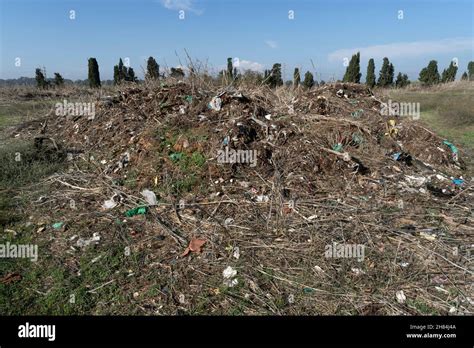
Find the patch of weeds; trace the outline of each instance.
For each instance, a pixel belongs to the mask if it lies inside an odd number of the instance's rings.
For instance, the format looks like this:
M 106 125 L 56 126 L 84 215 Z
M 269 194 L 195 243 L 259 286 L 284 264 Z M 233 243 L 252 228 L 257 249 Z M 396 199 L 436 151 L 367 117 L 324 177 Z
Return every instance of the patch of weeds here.
M 127 177 L 124 181 L 123 179 L 123 185 L 128 188 L 131 189 L 135 189 L 138 185 L 137 180 L 138 182 L 138 173 L 136 170 L 132 169 L 127 173 Z
M 0 194 L 0 223 L 1 231 L 6 227 L 12 224 L 22 220 L 23 216 L 22 214 L 18 212 L 17 205 L 12 193 L 7 191 L 2 191 Z
M 13 143 L 0 148 L 0 188 L 17 188 L 32 183 L 37 182 L 38 178 L 44 177 L 52 174 L 64 168 L 64 153 L 47 148 L 41 149 L 34 148 L 33 144 L 25 143 Z
M 202 153 L 195 151 L 194 153 L 188 154 L 181 152 L 175 152 L 170 154 L 169 156 L 173 163 L 177 164 L 181 170 L 181 171 L 185 172 L 194 171 L 202 167 L 206 163 L 206 159 Z
M 407 305 L 417 310 L 419 314 L 424 315 L 440 315 L 439 311 L 437 309 L 430 306 L 424 302 L 418 299 L 407 299 L 406 301 Z
M 197 184 L 197 179 L 195 175 L 194 174 L 185 177 L 181 179 L 175 181 L 172 185 L 173 191 L 177 194 L 179 194 L 192 191 L 193 187 Z

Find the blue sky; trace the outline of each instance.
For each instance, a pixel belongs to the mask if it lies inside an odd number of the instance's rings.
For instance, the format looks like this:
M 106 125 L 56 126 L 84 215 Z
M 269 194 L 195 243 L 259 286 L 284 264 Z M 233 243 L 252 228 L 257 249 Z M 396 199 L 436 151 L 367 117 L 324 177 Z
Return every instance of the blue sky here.
M 474 60 L 474 1 L 468 0 L 217 0 L 0 0 L 0 78 L 33 77 L 35 68 L 44 66 L 50 78 L 56 71 L 71 79 L 86 79 L 88 57 L 97 57 L 102 79 L 112 79 L 113 65 L 121 58 L 127 57 L 138 76 L 142 78 L 147 56 L 154 56 L 161 66 L 177 66 L 186 60 L 185 48 L 193 58 L 206 62 L 214 73 L 225 66 L 227 57 L 238 57 L 241 68 L 266 69 L 276 62 L 282 62 L 286 78 L 291 78 L 294 67 L 315 72 L 317 79 L 341 78 L 345 69 L 343 59 L 361 50 L 361 70 L 364 81 L 367 61 L 371 57 L 375 58 L 377 73 L 381 66 L 382 58 L 386 55 L 393 62 L 396 72 L 401 71 L 416 79 L 420 70 L 431 59 L 438 60 L 440 71 L 454 58 L 458 59 L 460 69 L 458 79 L 470 60 Z M 179 19 L 180 10 L 184 11 L 185 19 Z M 70 18 L 70 10 L 75 11 L 75 19 Z M 294 19 L 289 19 L 289 11 L 294 11 Z M 399 11 L 403 11 L 403 19 L 399 19 Z

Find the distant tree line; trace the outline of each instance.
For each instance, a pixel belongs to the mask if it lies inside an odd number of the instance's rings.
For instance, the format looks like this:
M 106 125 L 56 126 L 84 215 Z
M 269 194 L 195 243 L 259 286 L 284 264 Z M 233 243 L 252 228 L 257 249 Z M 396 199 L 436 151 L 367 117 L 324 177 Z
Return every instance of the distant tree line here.
M 49 81 L 46 77 L 46 73 L 45 68 L 41 69 L 42 68 L 37 68 L 35 71 L 35 76 L 36 84 L 38 88 L 46 89 L 54 86 L 56 87 L 60 87 L 64 85 L 64 80 L 62 76 L 58 73 L 54 73 L 54 79 Z
M 311 88 L 319 83 L 315 82 L 313 73 L 306 71 L 303 81 L 299 67 L 294 69 L 293 80 L 284 83 L 282 76 L 282 65 L 278 63 L 273 64 L 272 68 L 261 73 L 256 71 L 248 70 L 241 72 L 233 65 L 233 58 L 227 58 L 227 68 L 219 72 L 217 80 L 226 84 L 238 81 L 255 83 L 265 85 L 274 88 L 285 85 L 295 88 Z M 365 84 L 369 87 L 391 87 L 402 88 L 410 84 L 407 73 L 398 72 L 395 79 L 395 68 L 388 58 L 384 56 L 378 78 L 376 79 L 374 58 L 369 59 L 367 67 Z M 455 81 L 458 68 L 456 61 L 451 61 L 448 67 L 440 74 L 438 70 L 438 64 L 436 60 L 432 60 L 420 71 L 418 79 L 422 85 L 428 86 Z M 120 57 L 118 64 L 114 66 L 113 84 L 117 85 L 127 82 L 136 83 L 138 80 L 132 67 L 125 65 Z M 64 85 L 64 78 L 58 73 L 54 72 L 54 79 L 47 79 L 45 68 L 37 68 L 35 72 L 36 87 L 44 89 L 54 87 L 59 88 Z M 343 77 L 343 82 L 361 83 L 360 60 L 360 52 L 356 52 L 350 59 Z M 101 84 L 99 66 L 95 58 L 88 58 L 88 85 L 92 88 L 100 88 Z M 145 80 L 149 81 L 158 80 L 164 77 L 160 72 L 160 67 L 153 57 L 148 57 Z M 467 70 L 461 75 L 461 80 L 474 81 L 474 60 L 468 63 Z M 179 80 L 186 76 L 182 67 L 170 68 L 169 76 Z M 192 68 L 189 74 L 193 74 Z M 325 84 L 323 80 L 319 84 Z
M 394 86 L 400 88 L 407 86 L 410 82 L 407 74 L 399 72 L 394 82 L 394 76 L 395 70 L 393 65 L 386 56 L 383 61 L 378 80 L 376 82 L 374 58 L 369 59 L 367 68 L 366 79 L 366 84 L 371 88 L 376 86 L 383 87 L 390 87 Z M 444 69 L 441 76 L 438 71 L 438 65 L 436 60 L 431 60 L 427 67 L 423 68 L 420 72 L 418 80 L 424 85 L 432 85 L 440 83 L 454 82 L 458 68 L 457 64 L 453 61 L 450 62 L 448 68 Z M 360 52 L 353 55 L 346 69 L 343 80 L 345 82 L 360 83 L 361 74 L 360 71 Z M 470 61 L 468 65 L 468 71 L 462 75 L 461 80 L 467 80 L 474 81 L 474 62 Z

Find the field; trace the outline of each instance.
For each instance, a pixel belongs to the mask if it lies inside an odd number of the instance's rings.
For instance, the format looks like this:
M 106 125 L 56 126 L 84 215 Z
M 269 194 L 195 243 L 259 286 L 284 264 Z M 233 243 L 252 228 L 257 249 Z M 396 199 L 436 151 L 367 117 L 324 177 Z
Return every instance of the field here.
M 437 315 L 473 313 L 472 275 L 473 198 L 472 171 L 474 148 L 474 83 L 458 83 L 431 89 L 378 90 L 373 97 L 363 86 L 331 84 L 310 91 L 249 86 L 226 89 L 199 81 L 168 81 L 153 85 L 127 86 L 96 91 L 74 87 L 40 92 L 33 88 L 4 89 L 0 91 L 0 243 L 38 244 L 38 260 L 6 259 L 0 263 L 0 313 L 8 315 L 44 314 L 153 315 L 301 315 Z M 421 123 L 397 118 L 398 133 L 390 136 L 386 120 L 379 116 L 380 98 L 421 104 Z M 216 161 L 216 151 L 229 142 L 240 149 L 256 151 L 258 160 L 255 167 L 243 163 L 223 164 Z M 96 118 L 55 116 L 55 102 L 96 102 Z M 326 252 L 336 244 L 362 247 L 351 257 L 337 257 Z M 443 143 L 445 138 L 460 148 L 458 162 Z M 155 192 L 157 203 L 153 204 L 141 194 L 145 189 Z M 411 155 L 409 160 L 392 160 L 396 151 Z M 47 138 L 40 145 L 33 140 L 40 135 L 54 140 L 59 149 Z M 214 96 L 219 96 L 222 106 L 210 107 Z M 459 187 L 450 182 L 452 177 L 465 179 Z
M 470 152 L 471 159 L 474 149 L 474 117 L 473 113 L 474 107 L 474 84 L 467 82 L 456 82 L 445 86 L 434 87 L 426 90 L 421 88 L 403 89 L 395 89 L 387 92 L 388 96 L 395 100 L 402 100 L 406 102 L 415 102 L 420 103 L 421 109 L 421 120 L 428 126 L 442 136 L 463 145 L 466 151 Z

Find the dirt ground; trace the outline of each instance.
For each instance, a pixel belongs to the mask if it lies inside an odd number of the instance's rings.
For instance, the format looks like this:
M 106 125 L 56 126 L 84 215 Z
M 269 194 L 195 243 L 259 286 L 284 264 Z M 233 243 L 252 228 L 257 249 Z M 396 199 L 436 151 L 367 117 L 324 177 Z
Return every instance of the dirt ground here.
M 0 312 L 4 314 L 119 314 L 172 315 L 178 314 L 271 315 L 399 315 L 472 314 L 474 305 L 472 269 L 473 221 L 473 181 L 469 174 L 471 159 L 462 146 L 438 135 L 423 123 L 406 116 L 380 114 L 387 96 L 356 84 L 331 83 L 311 90 L 246 86 L 219 87 L 193 82 L 164 81 L 154 84 L 126 86 L 98 92 L 76 91 L 3 94 L 2 100 L 50 101 L 40 117 L 22 125 L 3 128 L 2 205 L 2 243 L 38 244 L 38 261 L 7 259 L 0 267 Z M 58 115 L 53 104 L 64 99 L 94 103 L 95 115 Z M 239 151 L 246 155 L 239 158 L 222 157 Z M 15 153 L 24 154 L 21 161 L 14 161 Z

